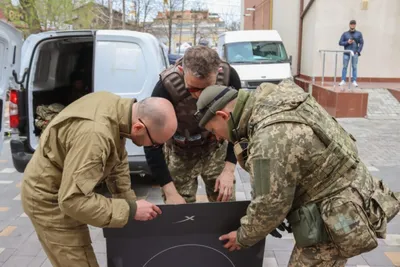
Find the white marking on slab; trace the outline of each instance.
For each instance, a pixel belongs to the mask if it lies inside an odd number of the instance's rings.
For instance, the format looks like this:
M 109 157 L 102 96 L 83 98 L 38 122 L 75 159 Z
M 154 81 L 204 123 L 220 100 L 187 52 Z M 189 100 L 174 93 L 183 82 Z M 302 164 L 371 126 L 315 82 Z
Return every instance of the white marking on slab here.
M 277 260 L 274 258 L 264 258 L 263 263 L 263 267 L 278 267 Z
M 0 254 L 6 249 L 4 248 L 0 248 Z
M 12 200 L 21 200 L 21 195 L 19 194 Z
M 23 213 L 19 216 L 22 217 L 28 217 L 26 213 Z
M 387 234 L 386 239 L 384 239 L 384 242 L 389 246 L 400 246 L 400 235 L 398 234 Z
M 356 267 L 370 267 L 370 265 L 356 265 Z
M 13 173 L 17 170 L 14 168 L 6 168 L 2 170 L 1 169 L 0 173 Z
M 291 234 L 284 234 L 280 233 L 282 234 L 282 239 L 286 239 L 293 240 L 294 238 L 293 234 L 289 233 Z M 280 231 L 279 229 L 278 232 Z
M 9 144 L 11 139 L 8 139 L 4 141 L 3 144 L 8 145 Z
M 380 170 L 373 166 L 368 166 L 367 169 L 372 172 L 376 172 Z
M 5 180 L 0 180 L 0 184 L 9 184 L 13 183 L 13 181 Z

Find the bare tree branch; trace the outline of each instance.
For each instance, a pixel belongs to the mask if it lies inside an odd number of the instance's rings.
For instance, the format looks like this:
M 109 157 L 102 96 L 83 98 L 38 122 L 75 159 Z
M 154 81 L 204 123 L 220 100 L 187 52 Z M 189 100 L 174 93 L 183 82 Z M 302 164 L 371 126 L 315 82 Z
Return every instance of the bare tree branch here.
M 166 31 L 166 35 L 168 39 L 168 53 L 172 52 L 171 51 L 172 41 L 174 33 L 173 30 L 173 23 L 176 16 L 176 12 L 180 12 L 183 0 L 168 0 L 168 4 L 164 4 L 164 0 L 158 0 L 158 6 L 160 7 L 159 10 L 163 10 L 161 14 L 154 19 L 154 22 L 156 26 L 162 25 L 162 31 Z
M 126 12 L 125 14 L 126 11 L 125 0 L 122 0 L 122 28 L 125 29 Z
M 193 43 L 194 47 L 197 43 L 199 33 L 200 35 L 204 33 L 203 31 L 199 29 L 199 25 L 203 23 L 203 22 L 207 23 L 208 21 L 207 16 L 208 18 L 208 11 L 207 7 L 204 3 L 198 2 L 194 2 L 191 10 L 193 22 Z
M 143 31 L 145 29 L 146 21 L 148 17 L 149 13 L 151 13 L 154 7 L 154 0 L 144 0 L 143 11 L 143 19 L 142 23 L 143 29 L 142 27 Z
M 226 9 L 225 12 L 221 13 L 220 15 L 222 19 L 223 19 L 225 23 L 225 27 L 227 31 L 233 31 L 240 30 L 240 18 L 238 18 L 237 13 L 236 15 L 233 9 Z

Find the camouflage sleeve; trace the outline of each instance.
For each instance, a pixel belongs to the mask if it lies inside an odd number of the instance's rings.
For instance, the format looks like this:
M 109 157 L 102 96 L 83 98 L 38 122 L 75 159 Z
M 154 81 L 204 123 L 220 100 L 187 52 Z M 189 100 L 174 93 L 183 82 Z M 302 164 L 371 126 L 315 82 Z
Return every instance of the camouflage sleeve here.
M 103 134 L 94 132 L 90 132 L 79 136 L 74 139 L 69 147 L 64 163 L 61 185 L 59 189 L 58 200 L 60 208 L 65 214 L 83 223 L 89 224 L 98 227 L 123 227 L 131 217 L 130 215 L 130 205 L 125 199 L 110 199 L 94 192 L 94 187 L 102 180 L 104 173 L 104 169 L 111 150 L 111 141 Z
M 107 178 L 106 181 L 109 190 L 112 194 L 113 198 L 120 198 L 132 200 L 136 200 L 136 196 L 134 192 L 131 188 L 131 182 L 127 150 L 126 152 L 125 145 L 125 140 L 121 146 L 122 153 L 120 162 L 118 163 Z
M 291 207 L 294 197 L 296 186 L 296 182 L 300 175 L 300 165 L 301 159 L 307 151 L 307 144 L 306 140 L 310 140 L 313 134 L 311 129 L 304 125 L 298 125 L 290 123 L 280 123 L 262 129 L 255 133 L 249 145 L 249 157 L 246 164 L 252 179 L 253 194 L 253 198 L 247 210 L 247 214 L 241 219 L 241 225 L 237 233 L 237 243 L 243 247 L 250 247 L 265 237 L 280 225 L 285 218 Z

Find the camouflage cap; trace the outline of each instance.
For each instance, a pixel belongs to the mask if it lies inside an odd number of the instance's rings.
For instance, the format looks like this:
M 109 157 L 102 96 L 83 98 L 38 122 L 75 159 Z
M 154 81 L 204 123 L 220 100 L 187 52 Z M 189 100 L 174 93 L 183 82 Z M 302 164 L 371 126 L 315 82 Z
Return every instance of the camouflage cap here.
M 216 114 L 217 111 L 222 109 L 231 101 L 237 97 L 238 91 L 232 88 L 224 86 L 218 85 L 213 85 L 204 89 L 201 94 L 197 102 L 197 111 L 194 116 L 199 123 L 199 126 L 203 128 Z

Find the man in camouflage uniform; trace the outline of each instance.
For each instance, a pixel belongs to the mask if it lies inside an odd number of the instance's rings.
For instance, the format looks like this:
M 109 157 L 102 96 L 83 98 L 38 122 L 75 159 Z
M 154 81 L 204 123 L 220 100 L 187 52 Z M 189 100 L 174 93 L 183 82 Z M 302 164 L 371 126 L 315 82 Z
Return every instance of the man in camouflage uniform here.
M 206 186 L 208 201 L 222 201 L 235 200 L 234 173 L 236 162 L 232 144 L 225 142 L 218 142 L 212 134 L 198 126 L 192 115 L 196 112 L 196 99 L 204 88 L 210 85 L 219 84 L 228 85 L 240 89 L 240 79 L 237 73 L 228 63 L 221 61 L 217 53 L 212 49 L 206 46 L 196 46 L 188 49 L 183 57 L 172 66 L 161 73 L 159 82 L 155 86 L 152 96 L 165 98 L 173 104 L 177 115 L 178 123 L 177 133 L 165 145 L 158 147 L 145 148 L 146 158 L 153 176 L 162 188 L 164 199 L 167 204 L 178 204 L 195 202 L 198 185 L 198 178 L 200 174 Z
M 241 220 L 241 225 L 237 230 L 219 237 L 227 242 L 224 247 L 232 251 L 254 245 L 274 229 L 286 218 L 291 225 L 296 243 L 289 262 L 290 267 L 311 266 L 325 267 L 330 266 L 343 267 L 349 258 L 374 249 L 378 245 L 377 238 L 385 238 L 388 223 L 400 210 L 400 195 L 394 193 L 380 180 L 373 177 L 359 158 L 354 137 L 346 132 L 315 100 L 312 96 L 306 93 L 291 80 L 287 78 L 278 85 L 264 83 L 253 92 L 232 90 L 223 86 L 210 86 L 203 91 L 197 103 L 198 111 L 195 115 L 201 126 L 214 133 L 218 138 L 227 139 L 235 143 L 235 151 L 238 161 L 250 174 L 252 183 L 252 200 L 245 215 Z

